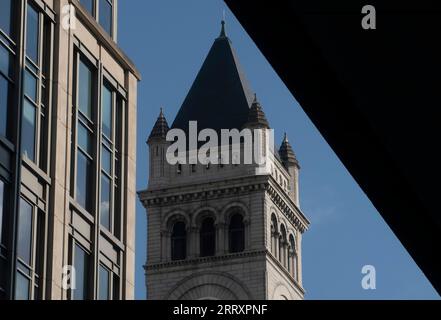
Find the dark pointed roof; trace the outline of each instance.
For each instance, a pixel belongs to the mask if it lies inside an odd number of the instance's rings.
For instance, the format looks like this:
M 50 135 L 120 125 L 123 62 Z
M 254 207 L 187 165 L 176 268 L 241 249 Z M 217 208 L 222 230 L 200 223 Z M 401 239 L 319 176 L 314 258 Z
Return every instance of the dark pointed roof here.
M 298 161 L 294 152 L 288 140 L 286 132 L 279 151 L 280 159 L 281 159 L 284 165 L 290 164 L 294 164 L 298 166 Z
M 222 20 L 222 29 L 220 35 L 214 42 L 198 74 L 173 123 L 171 128 L 178 128 L 188 131 L 189 121 L 198 121 L 198 129 L 211 128 L 217 131 L 221 129 L 230 129 L 234 128 L 241 129 L 247 120 L 249 112 L 249 108 L 253 100 L 253 96 L 244 74 L 240 66 L 234 49 L 230 41 L 225 32 L 225 22 Z
M 158 138 L 163 139 L 161 138 L 165 139 L 169 128 L 167 121 L 163 113 L 163 111 L 161 107 L 160 113 L 146 143 L 150 143 L 152 139 Z
M 255 129 L 256 128 L 263 128 L 270 129 L 269 124 L 266 118 L 265 114 L 261 105 L 257 99 L 257 95 L 255 93 L 254 98 L 254 100 L 249 111 L 248 118 L 246 123 L 243 127 Z

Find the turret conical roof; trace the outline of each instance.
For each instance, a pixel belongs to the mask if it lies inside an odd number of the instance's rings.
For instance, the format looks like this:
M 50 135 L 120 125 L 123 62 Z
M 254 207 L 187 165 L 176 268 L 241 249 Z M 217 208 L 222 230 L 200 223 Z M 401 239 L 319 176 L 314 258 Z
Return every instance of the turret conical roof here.
M 165 139 L 169 128 L 167 121 L 163 113 L 163 111 L 161 107 L 160 113 L 151 132 L 147 141 L 147 143 L 149 143 L 154 139 Z

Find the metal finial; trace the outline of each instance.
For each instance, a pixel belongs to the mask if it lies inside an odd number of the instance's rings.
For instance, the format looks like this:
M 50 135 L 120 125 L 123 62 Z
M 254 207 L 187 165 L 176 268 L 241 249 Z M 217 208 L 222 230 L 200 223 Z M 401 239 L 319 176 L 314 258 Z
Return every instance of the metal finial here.
M 225 20 L 222 20 L 221 23 L 222 27 L 221 30 L 220 37 L 226 37 L 225 26 Z

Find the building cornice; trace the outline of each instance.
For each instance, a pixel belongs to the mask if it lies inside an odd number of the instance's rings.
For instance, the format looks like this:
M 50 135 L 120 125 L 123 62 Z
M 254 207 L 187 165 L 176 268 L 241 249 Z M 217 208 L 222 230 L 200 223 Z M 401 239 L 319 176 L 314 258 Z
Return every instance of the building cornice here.
M 310 222 L 303 213 L 300 209 L 292 200 L 283 190 L 275 180 L 271 176 L 270 182 L 267 187 L 267 192 L 268 194 L 279 209 L 294 225 L 298 227 L 303 234 L 308 228 Z
M 190 259 L 171 261 L 160 263 L 148 264 L 144 266 L 144 271 L 160 270 L 177 267 L 190 266 L 196 264 L 209 263 L 223 261 L 228 261 L 241 258 L 251 257 L 262 256 L 267 254 L 267 250 L 255 250 L 253 251 L 245 251 L 241 252 L 207 257 L 201 257 Z
M 139 192 L 138 194 L 141 201 L 146 208 L 165 205 L 169 205 L 186 203 L 210 199 L 217 199 L 227 197 L 236 196 L 240 194 L 248 193 L 258 191 L 265 191 L 268 183 L 266 176 L 246 176 L 248 177 L 235 178 L 227 180 L 223 179 L 219 181 L 212 181 L 204 183 L 190 184 L 178 186 L 173 186 L 165 188 L 153 189 L 149 189 Z
M 201 184 L 190 184 L 183 186 L 179 186 L 160 189 L 146 190 L 138 193 L 139 197 L 145 208 L 158 207 L 165 205 L 177 205 L 204 200 L 217 199 L 247 194 L 251 192 L 262 191 L 267 193 L 275 204 L 284 215 L 300 232 L 304 233 L 307 229 L 309 225 L 309 221 L 301 211 L 278 184 L 268 175 L 253 176 L 224 180 L 217 182 L 209 182 Z

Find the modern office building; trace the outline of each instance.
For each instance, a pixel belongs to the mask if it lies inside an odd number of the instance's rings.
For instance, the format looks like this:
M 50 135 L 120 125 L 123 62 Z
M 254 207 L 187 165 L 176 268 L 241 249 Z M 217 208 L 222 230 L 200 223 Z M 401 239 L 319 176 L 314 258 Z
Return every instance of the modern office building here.
M 135 205 L 136 109 L 137 84 L 140 79 L 138 71 L 117 45 L 117 0 L 0 0 L 0 299 L 132 299 L 134 295 L 134 246 Z
M 145 266 L 147 299 L 304 299 L 304 290 L 302 284 L 302 234 L 307 230 L 309 222 L 300 209 L 298 176 L 300 167 L 292 148 L 285 135 L 279 151 L 271 150 L 267 155 L 266 171 L 259 172 L 258 164 L 217 163 L 199 164 L 180 163 L 172 164 L 167 161 L 167 150 L 171 143 L 165 138 L 170 129 L 162 110 L 147 140 L 149 148 L 149 178 L 147 190 L 139 192 L 139 198 L 147 210 L 148 225 L 147 236 L 147 261 Z M 197 130 L 212 129 L 219 133 L 223 129 L 270 129 L 262 107 L 249 87 L 230 39 L 226 35 L 223 22 L 221 34 L 215 41 L 171 127 L 189 133 L 189 121 L 197 121 Z M 187 147 L 187 159 L 192 150 Z

